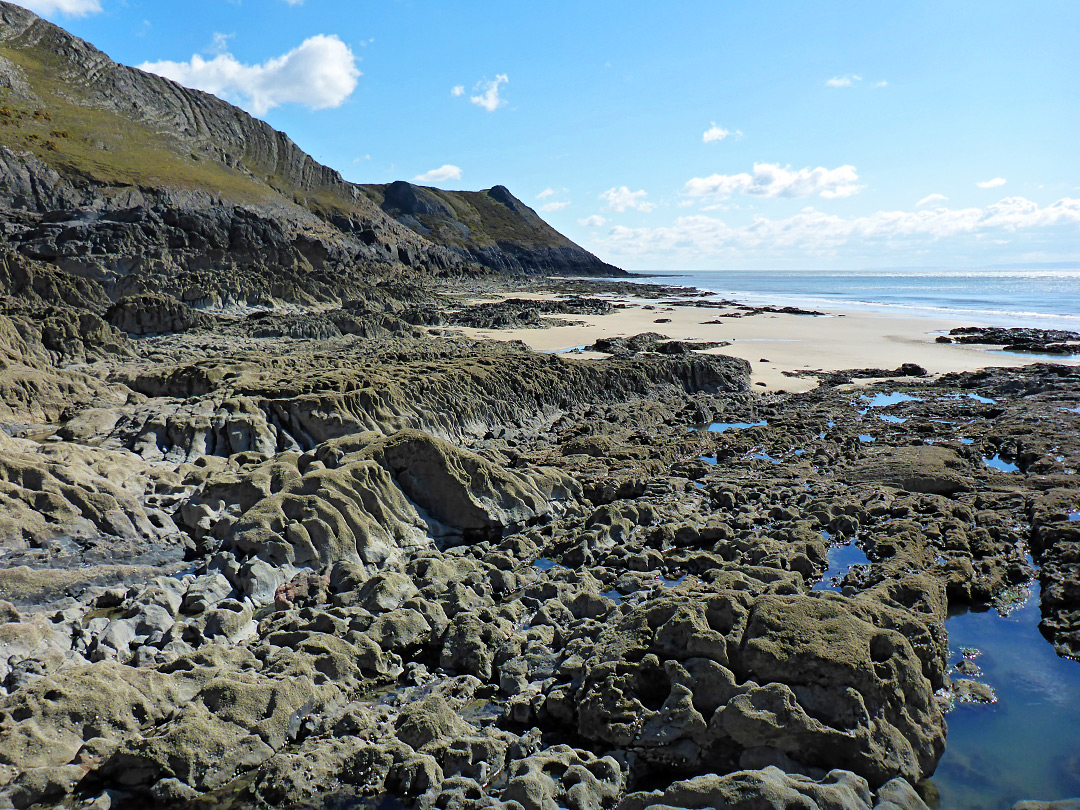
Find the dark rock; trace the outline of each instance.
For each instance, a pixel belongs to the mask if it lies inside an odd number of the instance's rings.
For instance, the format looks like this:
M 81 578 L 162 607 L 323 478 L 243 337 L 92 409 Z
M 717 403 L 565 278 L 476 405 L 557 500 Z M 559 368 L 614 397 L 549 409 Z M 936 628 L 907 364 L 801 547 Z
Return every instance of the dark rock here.
M 123 331 L 133 335 L 163 334 L 186 331 L 195 328 L 204 328 L 213 324 L 213 318 L 195 310 L 172 297 L 158 294 L 142 294 L 123 298 L 111 306 L 106 313 L 106 321 Z

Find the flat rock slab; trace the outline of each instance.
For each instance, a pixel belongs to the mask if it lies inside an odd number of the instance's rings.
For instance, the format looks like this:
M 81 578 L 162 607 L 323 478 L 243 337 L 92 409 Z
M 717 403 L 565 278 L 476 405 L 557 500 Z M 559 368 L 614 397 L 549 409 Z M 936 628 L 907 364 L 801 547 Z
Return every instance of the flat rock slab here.
M 859 461 L 847 477 L 848 483 L 877 483 L 916 493 L 949 495 L 974 488 L 970 464 L 951 449 L 937 446 L 915 446 L 911 447 L 884 447 L 871 449 L 867 457 Z

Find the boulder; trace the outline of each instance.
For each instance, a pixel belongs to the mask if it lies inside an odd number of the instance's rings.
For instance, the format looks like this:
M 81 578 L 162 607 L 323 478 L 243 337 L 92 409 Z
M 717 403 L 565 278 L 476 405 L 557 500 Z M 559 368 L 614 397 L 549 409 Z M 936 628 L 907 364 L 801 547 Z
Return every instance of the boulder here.
M 522 474 L 505 469 L 480 456 L 419 431 L 402 431 L 362 451 L 389 471 L 404 493 L 438 523 L 469 538 L 500 537 L 508 528 L 527 524 L 540 517 L 556 513 L 562 504 L 579 500 L 581 488 L 571 477 L 550 468 L 541 468 Z

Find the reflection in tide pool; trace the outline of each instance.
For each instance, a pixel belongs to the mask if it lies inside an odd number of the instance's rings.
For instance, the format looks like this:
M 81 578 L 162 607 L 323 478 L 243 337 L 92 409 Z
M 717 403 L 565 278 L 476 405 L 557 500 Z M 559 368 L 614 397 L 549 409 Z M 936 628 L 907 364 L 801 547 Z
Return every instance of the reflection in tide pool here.
M 984 404 L 996 404 L 997 400 L 995 399 L 968 392 L 964 394 L 952 394 L 939 397 L 940 400 L 954 400 L 969 399 Z
M 755 460 L 759 460 L 768 461 L 773 464 L 782 464 L 781 460 L 770 455 L 767 451 L 762 450 L 757 452 L 752 452 L 749 457 Z
M 827 553 L 827 569 L 823 575 L 821 580 L 812 586 L 812 590 L 819 591 L 826 590 L 839 591 L 844 577 L 853 566 L 871 564 L 862 548 L 857 545 L 854 537 L 846 543 L 831 546 Z M 831 535 L 827 532 L 822 532 L 823 537 L 827 540 L 831 539 Z
M 858 399 L 868 408 L 879 408 L 910 401 L 917 402 L 922 402 L 921 398 L 900 392 L 894 392 L 892 393 L 878 393 L 871 396 L 867 395 L 863 395 Z M 860 412 L 865 414 L 865 410 Z
M 547 558 L 539 557 L 532 564 L 535 569 L 542 571 L 546 571 L 555 568 L 562 568 L 563 566 L 556 562 Z
M 1009 473 L 1019 472 L 1019 467 L 1015 463 L 1009 462 L 1001 458 L 1000 454 L 996 454 L 992 457 L 988 458 L 984 457 L 983 461 L 988 467 Z
M 941 792 L 941 810 L 1008 810 L 1015 802 L 1026 799 L 1053 800 L 1080 796 L 1080 662 L 1060 658 L 1039 632 L 1038 585 L 1034 586 L 1030 600 L 1006 618 L 994 612 L 966 613 L 947 619 L 951 665 L 961 660 L 961 648 L 977 648 L 981 653 L 975 661 L 984 674 L 977 679 L 995 689 L 999 701 L 989 705 L 958 704 L 947 716 L 948 728 L 945 753 L 931 782 Z
M 745 422 L 737 422 L 731 423 L 717 422 L 711 423 L 708 427 L 709 432 L 723 433 L 729 430 L 734 429 L 738 430 L 767 425 L 767 420 L 762 420 L 753 423 Z

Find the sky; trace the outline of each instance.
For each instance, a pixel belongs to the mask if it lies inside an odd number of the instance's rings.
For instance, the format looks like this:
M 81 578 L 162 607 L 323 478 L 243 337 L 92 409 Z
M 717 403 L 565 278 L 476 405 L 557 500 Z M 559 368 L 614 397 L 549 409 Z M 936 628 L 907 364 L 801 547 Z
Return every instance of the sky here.
M 611 263 L 632 270 L 832 270 L 889 267 L 978 267 L 1080 262 L 1080 3 L 1070 0 L 907 0 L 900 2 L 773 0 L 687 0 L 663 5 L 629 0 L 549 0 L 545 3 L 412 0 L 29 0 L 21 3 L 98 46 L 114 59 L 217 94 L 288 133 L 305 151 L 357 183 L 407 180 L 443 188 L 476 190 L 502 183 L 556 228 Z

